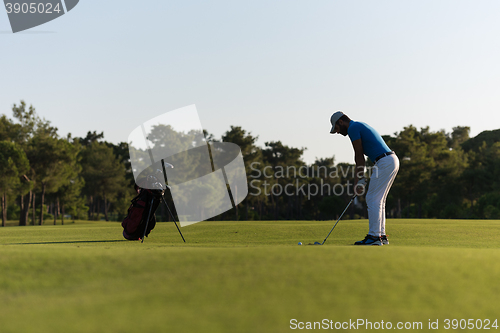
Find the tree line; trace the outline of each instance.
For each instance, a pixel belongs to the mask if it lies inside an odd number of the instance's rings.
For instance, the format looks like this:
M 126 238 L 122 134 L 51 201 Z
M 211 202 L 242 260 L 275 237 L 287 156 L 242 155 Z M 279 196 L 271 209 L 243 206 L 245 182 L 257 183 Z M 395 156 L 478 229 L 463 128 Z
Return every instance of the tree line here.
M 86 137 L 59 136 L 57 129 L 48 121 L 39 117 L 34 108 L 21 101 L 19 105 L 14 104 L 12 108 L 13 120 L 2 114 L 0 121 L 0 186 L 2 225 L 8 220 L 18 220 L 20 225 L 64 222 L 65 216 L 77 219 L 120 221 L 125 217 L 131 199 L 136 195 L 127 142 L 113 144 L 104 140 L 104 133 L 88 132 Z M 469 138 L 470 127 L 455 127 L 451 133 L 430 131 L 428 127 L 419 129 L 411 125 L 398 132 L 383 138 L 397 154 L 401 162 L 400 170 L 387 201 L 387 214 L 391 217 L 416 218 L 500 218 L 500 193 L 497 189 L 500 170 L 500 130 L 484 132 L 473 138 Z M 240 147 L 245 162 L 248 184 L 248 196 L 235 208 L 212 219 L 222 220 L 336 219 L 351 198 L 354 175 L 354 164 L 336 163 L 334 157 L 319 158 L 309 165 L 303 159 L 304 148 L 289 147 L 280 141 L 265 142 L 264 147 L 256 146 L 258 137 L 238 126 L 232 126 L 219 140 L 234 143 Z M 349 213 L 350 218 L 367 217 L 366 209 L 361 196 Z M 169 217 L 162 207 L 157 213 L 159 220 L 167 221 Z M 205 141 L 219 141 L 211 134 L 204 131 Z M 368 160 L 367 173 L 376 172 Z
M 52 126 L 50 122 L 38 116 L 33 106 L 28 107 L 22 100 L 19 105 L 14 104 L 12 109 L 14 121 L 3 114 L 0 119 L 0 188 L 2 219 L 2 227 L 9 220 L 19 220 L 19 225 L 40 225 L 49 219 L 55 222 L 59 219 L 64 223 L 64 217 L 69 215 L 74 219 L 100 220 L 102 215 L 105 220 L 110 220 L 110 213 L 120 213 L 122 218 L 126 212 L 133 194 L 133 178 L 129 170 L 128 146 L 125 142 L 117 145 L 103 141 L 103 133 L 89 132 L 85 138 L 72 138 L 70 133 L 65 137 L 60 137 L 57 128 Z
M 383 136 L 389 147 L 395 151 L 400 160 L 400 169 L 387 200 L 386 212 L 389 217 L 414 218 L 500 219 L 500 193 L 499 189 L 500 163 L 500 130 L 485 131 L 473 138 L 469 137 L 470 127 L 455 126 L 450 134 L 442 130 L 433 132 L 427 127 L 418 129 L 411 125 L 392 135 Z M 266 143 L 264 148 L 255 147 L 256 138 L 239 127 L 232 127 L 221 139 L 239 144 L 242 149 L 247 171 L 250 192 L 256 194 L 247 196 L 245 211 L 240 217 L 255 219 L 336 219 L 353 196 L 354 164 L 344 163 L 335 164 L 334 157 L 316 159 L 311 165 L 306 165 L 301 158 L 305 148 L 295 148 L 284 145 L 279 141 Z M 362 196 L 350 210 L 350 218 L 367 217 L 366 205 Z M 367 176 L 377 173 L 373 165 L 367 158 Z

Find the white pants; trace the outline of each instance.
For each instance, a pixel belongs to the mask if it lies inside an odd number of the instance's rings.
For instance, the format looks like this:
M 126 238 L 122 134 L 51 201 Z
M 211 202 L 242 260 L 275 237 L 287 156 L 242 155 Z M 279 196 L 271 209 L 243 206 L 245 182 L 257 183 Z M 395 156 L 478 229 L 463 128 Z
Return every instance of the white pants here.
M 369 223 L 369 234 L 377 237 L 386 234 L 385 229 L 386 215 L 385 208 L 387 196 L 399 169 L 399 160 L 395 154 L 394 154 L 381 158 L 373 167 L 366 199 L 368 211 Z

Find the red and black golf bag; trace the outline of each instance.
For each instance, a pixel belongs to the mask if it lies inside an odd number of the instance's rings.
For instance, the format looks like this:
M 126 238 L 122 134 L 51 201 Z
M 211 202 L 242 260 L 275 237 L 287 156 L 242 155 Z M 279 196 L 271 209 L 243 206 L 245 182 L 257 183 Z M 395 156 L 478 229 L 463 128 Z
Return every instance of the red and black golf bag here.
M 141 240 L 144 236 L 148 236 L 151 231 L 156 225 L 156 219 L 155 212 L 159 205 L 162 197 L 162 191 L 140 188 L 135 187 L 139 192 L 137 196 L 131 201 L 131 205 L 128 210 L 128 214 L 122 223 L 124 237 L 129 240 Z
M 141 240 L 142 243 L 149 234 L 156 224 L 156 218 L 155 213 L 162 200 L 168 212 L 184 242 L 186 242 L 176 222 L 176 220 L 165 199 L 164 194 L 166 190 L 170 190 L 170 186 L 166 185 L 166 177 L 162 171 L 158 169 L 151 174 L 150 170 L 146 170 L 144 178 L 140 181 L 139 185 L 135 183 L 135 189 L 138 194 L 133 200 L 126 217 L 122 223 L 124 237 L 129 240 Z M 162 167 L 165 171 L 166 164 L 170 168 L 174 167 L 170 164 L 162 162 Z M 164 178 L 165 183 L 161 183 L 161 178 Z

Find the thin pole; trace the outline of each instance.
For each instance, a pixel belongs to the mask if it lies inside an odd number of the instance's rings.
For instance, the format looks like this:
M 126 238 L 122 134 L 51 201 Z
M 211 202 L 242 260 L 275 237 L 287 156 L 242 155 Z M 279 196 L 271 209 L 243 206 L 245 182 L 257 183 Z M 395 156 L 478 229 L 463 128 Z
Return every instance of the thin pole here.
M 176 220 L 171 211 L 164 197 L 162 192 L 162 199 L 171 217 L 174 222 L 175 226 L 176 224 L 177 229 L 181 236 L 184 242 L 185 244 L 186 242 L 176 222 Z

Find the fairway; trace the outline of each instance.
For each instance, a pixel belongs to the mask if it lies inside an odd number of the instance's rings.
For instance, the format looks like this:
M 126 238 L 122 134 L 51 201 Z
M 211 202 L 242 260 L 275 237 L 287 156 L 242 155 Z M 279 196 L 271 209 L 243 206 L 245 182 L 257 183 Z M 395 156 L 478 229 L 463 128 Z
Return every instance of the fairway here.
M 389 322 L 393 330 L 400 323 L 409 330 L 429 331 L 429 322 L 437 323 L 439 332 L 452 332 L 451 320 L 472 319 L 475 326 L 490 320 L 490 330 L 496 330 L 493 323 L 500 315 L 499 285 L 500 275 L 500 221 L 482 220 L 430 220 L 392 219 L 387 222 L 390 246 L 357 247 L 350 244 L 365 237 L 368 225 L 366 220 L 341 221 L 323 246 L 297 246 L 299 241 L 305 244 L 323 240 L 336 221 L 296 221 L 202 222 L 181 229 L 188 243 L 184 243 L 172 223 L 159 223 L 144 243 L 122 240 L 120 223 L 79 221 L 62 226 L 9 227 L 0 229 L 0 312 L 1 332 L 256 332 L 335 331 L 335 323 L 340 325 L 361 320 L 370 322 L 373 327 L 359 326 L 360 331 L 380 331 Z M 323 327 L 306 328 L 320 322 Z M 350 325 L 342 331 L 354 331 Z M 446 318 L 450 321 L 446 330 Z

